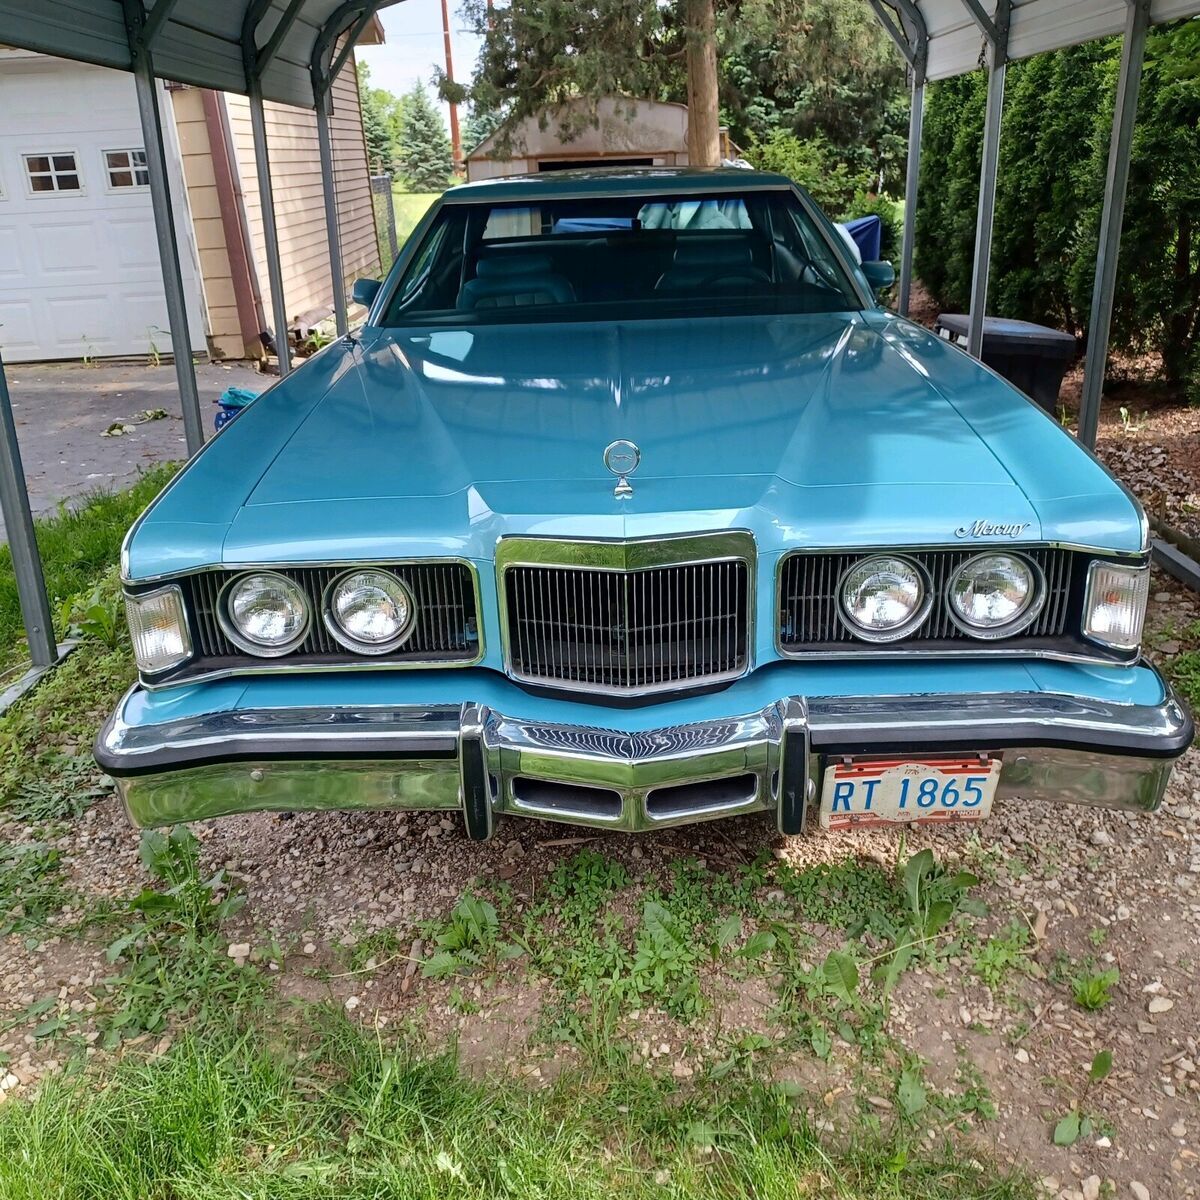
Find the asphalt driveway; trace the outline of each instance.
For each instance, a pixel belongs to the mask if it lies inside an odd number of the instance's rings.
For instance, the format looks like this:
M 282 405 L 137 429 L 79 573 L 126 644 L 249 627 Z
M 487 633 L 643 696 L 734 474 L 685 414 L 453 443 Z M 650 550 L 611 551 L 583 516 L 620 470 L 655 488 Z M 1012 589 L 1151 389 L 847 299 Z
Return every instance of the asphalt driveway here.
M 35 516 L 52 512 L 61 501 L 69 504 L 98 489 L 117 490 L 133 482 L 140 473 L 161 462 L 186 458 L 187 454 L 174 366 L 127 363 L 64 363 L 8 365 L 6 370 L 31 503 Z M 242 364 L 205 364 L 196 366 L 206 432 L 211 434 L 216 398 L 231 384 L 261 392 L 271 380 Z M 101 436 L 117 422 L 133 426 L 132 431 L 119 436 Z M 166 409 L 167 418 L 145 420 L 139 414 Z

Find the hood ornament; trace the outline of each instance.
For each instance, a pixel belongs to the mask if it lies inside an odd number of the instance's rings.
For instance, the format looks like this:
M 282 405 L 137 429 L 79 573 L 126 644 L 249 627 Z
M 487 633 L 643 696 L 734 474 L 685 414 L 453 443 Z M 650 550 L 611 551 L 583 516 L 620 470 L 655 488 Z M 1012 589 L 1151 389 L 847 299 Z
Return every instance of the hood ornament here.
M 626 440 L 619 440 L 611 443 L 604 451 L 604 463 L 608 470 L 619 478 L 613 493 L 615 498 L 623 499 L 633 495 L 633 489 L 626 478 L 635 472 L 640 462 L 641 454 L 639 447 L 633 442 Z

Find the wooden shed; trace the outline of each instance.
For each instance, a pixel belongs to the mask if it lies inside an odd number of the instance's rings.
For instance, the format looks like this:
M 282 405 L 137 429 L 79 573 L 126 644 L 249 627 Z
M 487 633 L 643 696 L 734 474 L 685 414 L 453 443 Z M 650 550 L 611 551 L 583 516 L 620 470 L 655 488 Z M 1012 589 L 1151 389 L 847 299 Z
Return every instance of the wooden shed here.
M 687 148 L 688 115 L 686 105 L 621 97 L 606 97 L 595 103 L 581 99 L 503 127 L 466 153 L 467 180 L 594 166 L 678 166 L 689 164 Z

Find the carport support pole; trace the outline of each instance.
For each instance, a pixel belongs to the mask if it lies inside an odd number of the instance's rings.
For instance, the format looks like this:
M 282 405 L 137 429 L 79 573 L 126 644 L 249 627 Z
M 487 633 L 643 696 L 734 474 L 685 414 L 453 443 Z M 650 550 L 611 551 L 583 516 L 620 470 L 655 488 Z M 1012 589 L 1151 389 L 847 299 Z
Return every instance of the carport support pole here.
M 986 317 L 994 218 L 1006 69 L 1004 58 L 993 49 L 989 70 L 973 269 L 970 302 L 967 351 L 979 359 L 982 353 L 984 321 Z
M 3 362 L 0 358 L 0 504 L 11 554 L 31 661 L 35 669 L 47 669 L 58 657 L 50 608 L 32 517 Z
M 149 46 L 144 34 L 146 14 L 140 0 L 125 0 L 124 9 L 138 106 L 142 129 L 165 297 L 188 453 L 195 454 L 204 444 L 203 424 L 189 334 L 184 287 L 174 224 L 158 94 Z
M 260 80 L 252 78 L 249 88 L 249 103 L 269 281 L 271 296 L 276 347 L 280 376 L 284 378 L 290 371 L 290 351 L 286 305 L 283 284 L 278 234 L 271 177 L 264 103 Z
M 915 245 L 915 229 L 917 213 L 920 157 L 923 128 L 923 115 L 925 91 L 923 75 L 915 74 L 912 88 L 905 196 L 905 212 L 902 245 L 898 305 L 900 314 L 905 316 L 909 314 Z
M 1079 439 L 1089 447 L 1095 446 L 1104 384 L 1132 144 L 1150 14 L 1150 0 L 1127 0 L 1128 8 L 1116 98 L 1101 222 L 1095 279 L 1088 333 L 1088 340 L 1079 423 Z
M 328 83 L 317 100 L 316 113 L 322 182 L 331 272 L 333 284 L 335 321 L 338 335 L 345 336 L 348 331 L 347 310 L 338 221 L 330 124 L 330 92 Z

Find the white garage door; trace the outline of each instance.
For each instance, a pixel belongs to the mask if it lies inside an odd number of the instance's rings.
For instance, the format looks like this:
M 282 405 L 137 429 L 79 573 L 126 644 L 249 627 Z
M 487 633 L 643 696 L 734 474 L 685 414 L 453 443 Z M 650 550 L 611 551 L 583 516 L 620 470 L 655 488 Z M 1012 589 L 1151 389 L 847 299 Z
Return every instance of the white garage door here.
M 0 316 L 0 352 L 11 362 L 169 352 L 171 345 L 133 79 L 128 74 L 9 51 L 0 51 Z M 177 167 L 172 189 L 188 303 L 191 343 L 199 351 L 205 345 L 193 244 Z M 177 150 L 168 142 L 168 159 L 177 161 Z M 164 113 L 172 109 L 164 97 Z

